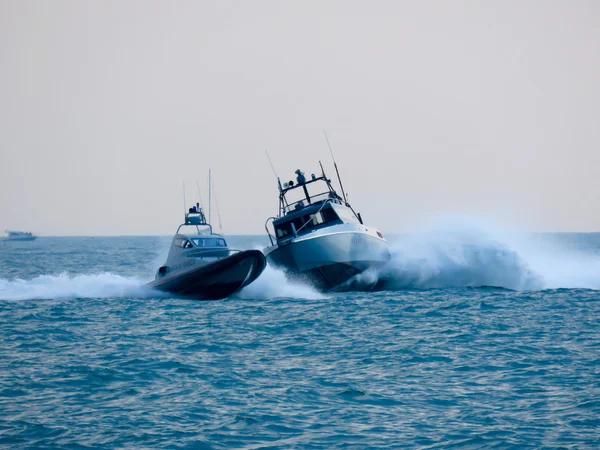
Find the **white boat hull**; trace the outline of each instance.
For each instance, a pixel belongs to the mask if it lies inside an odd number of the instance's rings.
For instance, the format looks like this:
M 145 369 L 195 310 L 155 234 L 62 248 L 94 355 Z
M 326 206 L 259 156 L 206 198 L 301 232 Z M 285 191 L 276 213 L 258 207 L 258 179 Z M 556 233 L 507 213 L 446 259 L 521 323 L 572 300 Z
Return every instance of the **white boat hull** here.
M 341 290 L 351 290 L 354 286 L 347 284 L 352 278 L 368 269 L 381 267 L 389 260 L 390 256 L 387 242 L 379 235 L 377 230 L 361 225 L 344 224 L 326 228 L 268 248 L 265 252 L 269 263 L 285 269 L 292 277 L 302 279 L 312 284 L 322 291 Z
M 33 241 L 38 237 L 36 236 L 25 236 L 23 237 L 10 237 L 4 238 L 4 241 L 9 242 L 16 242 Z

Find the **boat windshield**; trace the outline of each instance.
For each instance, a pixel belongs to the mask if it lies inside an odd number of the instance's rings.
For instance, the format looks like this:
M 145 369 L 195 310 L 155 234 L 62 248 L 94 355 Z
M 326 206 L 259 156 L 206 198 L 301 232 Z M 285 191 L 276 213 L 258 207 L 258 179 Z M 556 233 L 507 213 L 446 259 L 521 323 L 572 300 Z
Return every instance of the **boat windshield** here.
M 341 220 L 345 223 L 360 223 L 353 211 L 346 207 L 342 206 L 338 206 L 334 205 L 333 208 L 334 206 L 335 211 Z
M 206 238 L 193 238 L 191 239 L 195 246 L 200 247 L 226 247 L 227 245 L 225 239 L 222 238 L 208 237 Z
M 274 226 L 277 238 L 278 239 L 284 239 L 294 235 L 292 224 L 297 233 L 301 234 L 315 229 L 325 227 L 339 222 L 340 219 L 334 210 L 329 207 L 315 213 L 297 217 L 291 220 L 284 221 Z

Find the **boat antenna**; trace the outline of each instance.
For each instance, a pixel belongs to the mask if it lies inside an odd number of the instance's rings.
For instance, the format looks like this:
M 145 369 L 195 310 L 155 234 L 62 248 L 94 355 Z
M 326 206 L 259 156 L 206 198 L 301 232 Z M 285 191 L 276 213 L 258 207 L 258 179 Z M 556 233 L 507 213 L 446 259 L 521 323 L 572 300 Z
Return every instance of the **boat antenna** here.
M 209 169 L 209 188 L 208 207 L 208 222 L 211 223 L 211 169 Z
M 186 210 L 187 210 L 186 194 L 185 189 L 185 182 L 183 179 L 183 192 L 184 210 L 184 222 L 187 222 Z
M 223 233 L 222 220 L 221 222 L 220 212 L 218 204 L 218 201 L 216 192 L 216 188 L 213 187 L 213 195 L 215 198 L 215 203 L 217 212 L 217 216 L 219 221 L 219 226 L 221 233 Z
M 277 179 L 278 183 L 279 190 L 281 193 L 282 189 L 282 186 L 279 178 L 274 167 L 267 149 L 265 149 L 265 152 L 270 164 L 274 174 Z
M 349 203 L 347 201 L 345 192 L 342 183 L 338 168 L 335 159 L 326 131 L 324 129 L 324 132 L 326 139 L 332 158 L 338 179 L 344 200 L 345 204 Z
M 204 208 L 203 206 L 202 197 L 199 185 L 198 180 L 196 180 L 196 185 L 198 193 L 200 205 L 203 209 Z

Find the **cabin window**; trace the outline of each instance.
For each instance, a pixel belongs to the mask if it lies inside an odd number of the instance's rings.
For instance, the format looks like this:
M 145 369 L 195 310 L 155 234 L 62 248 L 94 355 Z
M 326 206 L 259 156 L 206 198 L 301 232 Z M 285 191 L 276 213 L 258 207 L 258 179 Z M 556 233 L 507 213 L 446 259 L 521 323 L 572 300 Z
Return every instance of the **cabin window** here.
M 304 222 L 310 222 L 304 229 L 312 229 L 338 221 L 339 219 L 336 213 L 330 208 L 326 208 L 311 215 L 304 216 Z
M 339 218 L 335 211 L 331 208 L 326 208 L 321 211 L 321 213 L 323 217 L 324 223 L 329 223 L 334 222 L 339 220 Z
M 278 224 L 275 228 L 277 236 L 278 239 L 282 239 L 288 237 L 292 235 L 291 223 L 290 222 L 286 222 L 284 223 Z
M 313 227 L 316 227 L 326 222 L 322 214 L 322 211 L 312 215 L 311 224 Z
M 225 247 L 227 246 L 226 241 L 222 238 L 199 238 L 195 239 L 191 239 L 197 247 Z
M 360 223 L 353 212 L 349 208 L 343 207 L 338 207 L 335 212 L 336 212 L 340 219 L 345 223 Z
M 284 223 L 278 224 L 275 228 L 277 239 L 283 239 L 293 235 L 291 224 L 293 223 L 296 231 L 302 234 L 308 231 L 325 226 L 334 222 L 338 222 L 340 219 L 334 210 L 330 208 L 325 208 L 322 210 L 312 214 L 305 215 Z
M 296 231 L 297 233 L 300 229 L 300 232 L 304 231 L 306 228 L 307 227 L 301 228 L 304 226 L 305 222 L 302 217 L 299 217 L 295 219 L 294 218 L 293 223 Z
M 177 247 L 183 248 L 188 249 L 186 248 L 191 248 L 193 247 L 190 241 L 186 239 L 184 239 L 178 238 L 173 241 L 173 245 Z
M 302 233 L 308 230 L 313 229 L 317 226 L 323 223 L 323 219 L 320 212 L 312 214 L 303 216 L 302 218 L 295 219 L 294 224 L 296 228 L 296 231 Z

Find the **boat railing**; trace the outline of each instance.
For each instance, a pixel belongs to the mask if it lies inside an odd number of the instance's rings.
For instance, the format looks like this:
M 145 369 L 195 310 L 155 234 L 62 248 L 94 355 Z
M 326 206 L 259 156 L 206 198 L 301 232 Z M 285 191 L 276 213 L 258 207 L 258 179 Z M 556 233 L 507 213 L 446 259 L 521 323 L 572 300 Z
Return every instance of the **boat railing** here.
M 178 229 L 176 234 L 178 234 L 181 228 L 185 226 L 195 227 L 197 234 L 206 234 L 201 232 L 201 227 L 205 227 L 209 229 L 210 234 L 213 234 L 213 230 L 211 225 L 206 221 L 206 217 L 202 208 L 195 209 L 197 208 L 194 205 L 193 210 L 191 207 L 188 213 L 185 213 L 185 220 L 183 224 L 179 225 Z
M 179 234 L 180 229 L 183 227 L 187 227 L 192 226 L 196 228 L 196 232 L 198 235 L 207 234 L 213 234 L 213 230 L 211 225 L 207 223 L 201 224 L 184 223 L 180 225 L 179 226 L 175 234 Z M 200 227 L 206 227 L 209 229 L 203 231 Z
M 302 208 L 310 205 L 324 201 L 332 201 L 343 205 L 342 199 L 333 191 L 327 191 L 300 199 L 291 203 L 284 203 L 283 210 L 283 215 L 296 211 Z M 307 206 L 308 199 L 310 201 Z
M 270 217 L 266 220 L 265 225 L 265 229 L 272 245 L 274 245 L 274 244 L 273 240 L 274 236 L 272 236 L 268 228 L 269 221 L 273 221 L 277 219 L 276 217 Z

